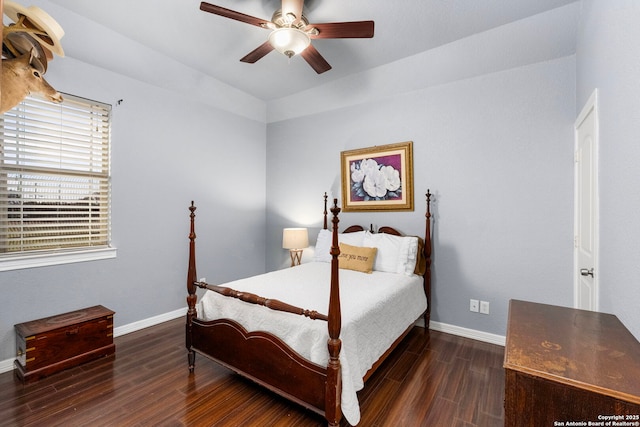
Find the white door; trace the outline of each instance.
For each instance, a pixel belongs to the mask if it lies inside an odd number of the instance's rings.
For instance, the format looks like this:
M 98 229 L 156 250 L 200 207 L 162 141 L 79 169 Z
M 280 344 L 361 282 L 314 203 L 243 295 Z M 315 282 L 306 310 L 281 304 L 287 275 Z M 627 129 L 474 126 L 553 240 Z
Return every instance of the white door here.
M 598 243 L 598 188 L 597 184 L 598 142 L 597 89 L 592 95 L 575 122 L 575 218 L 574 231 L 575 235 L 574 256 L 574 304 L 575 308 L 598 311 L 598 271 L 597 267 Z

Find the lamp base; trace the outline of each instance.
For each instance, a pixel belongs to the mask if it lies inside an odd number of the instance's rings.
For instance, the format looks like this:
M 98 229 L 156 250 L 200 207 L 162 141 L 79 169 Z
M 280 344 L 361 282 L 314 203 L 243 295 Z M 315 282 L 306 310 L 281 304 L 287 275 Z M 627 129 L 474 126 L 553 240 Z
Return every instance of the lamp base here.
M 291 267 L 302 264 L 301 263 L 301 258 L 303 250 L 301 249 L 290 249 L 291 265 Z

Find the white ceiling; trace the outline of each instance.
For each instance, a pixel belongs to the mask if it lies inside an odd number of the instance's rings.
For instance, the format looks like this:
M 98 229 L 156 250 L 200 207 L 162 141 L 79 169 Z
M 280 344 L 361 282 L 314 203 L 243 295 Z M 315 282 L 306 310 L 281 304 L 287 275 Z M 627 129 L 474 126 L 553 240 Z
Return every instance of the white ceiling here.
M 316 74 L 302 58 L 296 56 L 290 60 L 274 51 L 254 64 L 241 63 L 239 59 L 264 42 L 269 34 L 268 30 L 201 11 L 199 0 L 49 0 L 57 5 L 176 60 L 185 65 L 266 101 L 283 97 L 419 53 L 515 21 L 572 3 L 577 0 L 306 0 L 305 13 L 311 23 L 369 20 L 375 21 L 375 36 L 371 39 L 334 39 L 314 40 L 313 44 L 332 66 L 332 70 L 320 75 Z M 270 19 L 273 12 L 280 7 L 280 0 L 211 0 L 210 3 L 238 11 L 259 18 Z M 93 64 L 91 47 L 86 43 L 69 43 L 68 36 L 61 41 L 67 55 Z M 17 0 L 27 6 L 24 0 Z

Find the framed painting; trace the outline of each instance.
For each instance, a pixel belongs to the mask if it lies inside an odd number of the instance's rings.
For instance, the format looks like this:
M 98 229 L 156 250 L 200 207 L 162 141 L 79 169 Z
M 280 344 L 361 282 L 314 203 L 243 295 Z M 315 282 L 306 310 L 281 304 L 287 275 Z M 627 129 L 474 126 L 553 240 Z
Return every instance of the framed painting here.
M 412 141 L 345 151 L 341 152 L 342 211 L 401 211 L 414 209 L 413 188 L 413 162 Z

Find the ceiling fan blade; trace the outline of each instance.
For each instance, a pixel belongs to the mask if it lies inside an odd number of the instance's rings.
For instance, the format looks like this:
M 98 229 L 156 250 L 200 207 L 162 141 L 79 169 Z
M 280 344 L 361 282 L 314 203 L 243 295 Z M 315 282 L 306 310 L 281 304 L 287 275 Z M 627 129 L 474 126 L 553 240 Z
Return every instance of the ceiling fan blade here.
M 343 38 L 372 38 L 374 34 L 374 21 L 355 21 L 353 22 L 323 23 L 319 24 L 308 24 L 308 28 L 313 27 L 319 31 L 318 35 L 310 34 L 311 39 Z
M 239 61 L 249 63 L 254 63 L 269 53 L 274 49 L 272 45 L 267 41 L 241 59 Z
M 201 2 L 200 6 L 200 10 L 218 15 L 224 17 L 264 28 L 267 28 L 267 23 L 271 22 L 269 21 L 248 15 L 235 11 L 211 4 L 205 2 Z
M 292 14 L 296 17 L 293 23 L 297 23 L 300 19 L 302 15 L 303 7 L 304 0 L 282 0 L 282 5 L 281 7 L 282 15 L 285 16 L 288 14 Z
M 300 53 L 300 54 L 313 69 L 319 74 L 323 73 L 331 69 L 331 66 L 317 50 L 314 46 L 310 44 L 307 48 Z

